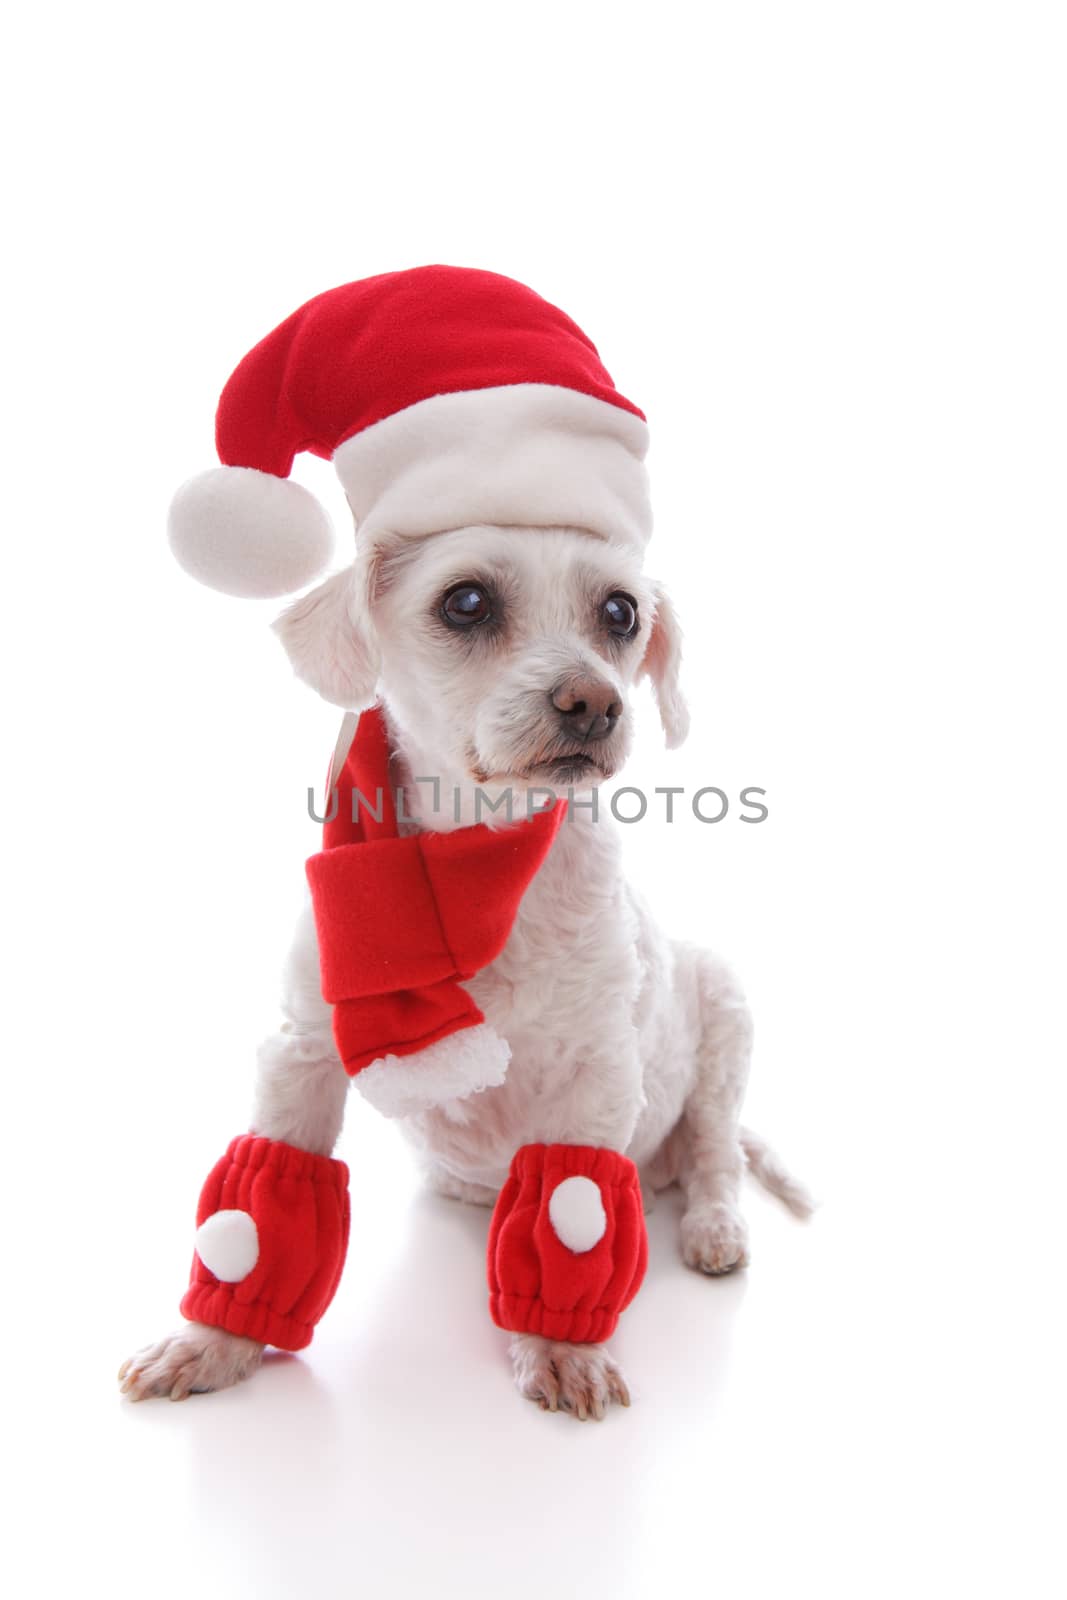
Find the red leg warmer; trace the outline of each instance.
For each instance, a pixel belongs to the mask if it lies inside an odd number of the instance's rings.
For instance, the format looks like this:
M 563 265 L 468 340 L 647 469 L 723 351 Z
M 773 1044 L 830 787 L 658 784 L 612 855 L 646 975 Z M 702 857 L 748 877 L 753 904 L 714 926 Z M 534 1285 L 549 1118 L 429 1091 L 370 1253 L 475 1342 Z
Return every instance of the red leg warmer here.
M 291 1351 L 309 1345 L 314 1327 L 334 1296 L 344 1262 L 349 1230 L 348 1169 L 344 1162 L 302 1151 L 280 1141 L 249 1135 L 234 1139 L 207 1179 L 198 1203 L 196 1247 L 189 1287 L 180 1303 L 183 1316 Z
M 518 1150 L 491 1220 L 488 1250 L 490 1308 L 494 1322 L 502 1328 L 576 1342 L 599 1342 L 612 1335 L 621 1312 L 636 1295 L 647 1266 L 647 1237 L 637 1168 L 629 1158 L 607 1149 L 582 1146 L 534 1144 Z

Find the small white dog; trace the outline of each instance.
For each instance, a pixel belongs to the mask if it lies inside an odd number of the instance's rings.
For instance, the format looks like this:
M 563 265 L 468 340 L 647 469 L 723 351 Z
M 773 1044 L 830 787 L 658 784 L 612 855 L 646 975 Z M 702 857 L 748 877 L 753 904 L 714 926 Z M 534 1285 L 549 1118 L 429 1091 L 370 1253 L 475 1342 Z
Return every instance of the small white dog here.
M 276 626 L 298 674 L 327 699 L 349 709 L 381 701 L 391 736 L 391 777 L 414 827 L 442 831 L 494 816 L 474 810 L 478 790 L 495 802 L 508 787 L 522 816 L 527 789 L 585 792 L 619 771 L 632 743 L 627 690 L 645 674 L 652 681 L 669 746 L 684 739 L 688 719 L 678 682 L 681 639 L 663 589 L 644 578 L 634 549 L 570 528 L 478 526 L 376 545 L 288 609 Z M 723 1274 L 748 1261 L 739 1190 L 745 1165 L 798 1216 L 808 1214 L 810 1201 L 760 1141 L 737 1124 L 749 1068 L 752 1024 L 738 983 L 716 955 L 666 938 L 620 873 L 619 841 L 611 816 L 572 805 L 549 856 L 525 896 L 505 949 L 467 986 L 487 1019 L 511 1047 L 511 1062 L 503 1083 L 400 1118 L 439 1193 L 491 1206 L 518 1148 L 537 1142 L 604 1146 L 633 1158 L 648 1193 L 679 1181 L 686 1196 L 680 1245 L 686 1265 L 708 1274 Z M 288 967 L 282 1030 L 262 1047 L 251 1129 L 264 1136 L 328 1156 L 339 1137 L 349 1081 L 333 1046 L 330 1009 L 321 996 L 314 921 L 309 908 L 299 924 Z M 216 1328 L 190 1324 L 123 1364 L 122 1388 L 134 1399 L 224 1388 L 255 1371 L 263 1346 Z M 612 1400 L 629 1403 L 624 1379 L 606 1347 L 521 1335 L 512 1337 L 511 1354 L 519 1391 L 548 1409 L 599 1418 Z M 414 777 L 439 776 L 440 795 Z

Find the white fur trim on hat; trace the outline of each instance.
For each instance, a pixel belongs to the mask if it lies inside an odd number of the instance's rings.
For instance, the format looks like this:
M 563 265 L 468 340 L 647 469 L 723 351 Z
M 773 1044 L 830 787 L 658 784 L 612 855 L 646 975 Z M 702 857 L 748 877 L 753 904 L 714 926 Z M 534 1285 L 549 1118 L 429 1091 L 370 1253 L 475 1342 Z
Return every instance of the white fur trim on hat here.
M 435 396 L 401 410 L 344 441 L 334 453 L 333 462 L 355 516 L 359 543 L 373 542 L 381 535 L 417 536 L 477 524 L 577 527 L 643 552 L 652 524 L 645 456 L 648 440 L 647 425 L 630 411 L 565 387 L 542 384 L 518 384 Z
M 293 481 L 251 468 L 222 466 L 192 477 L 177 490 L 169 510 L 168 535 L 173 553 L 184 569 L 200 582 L 228 594 L 248 598 L 273 598 L 296 592 L 317 578 L 329 564 L 333 543 L 332 529 L 325 510 L 308 490 Z
M 510 1047 L 488 1023 L 481 1023 L 448 1035 L 417 1053 L 400 1057 L 390 1055 L 373 1062 L 355 1076 L 355 1082 L 364 1097 L 381 1113 L 394 1118 L 407 1116 L 503 1083 L 510 1058 Z

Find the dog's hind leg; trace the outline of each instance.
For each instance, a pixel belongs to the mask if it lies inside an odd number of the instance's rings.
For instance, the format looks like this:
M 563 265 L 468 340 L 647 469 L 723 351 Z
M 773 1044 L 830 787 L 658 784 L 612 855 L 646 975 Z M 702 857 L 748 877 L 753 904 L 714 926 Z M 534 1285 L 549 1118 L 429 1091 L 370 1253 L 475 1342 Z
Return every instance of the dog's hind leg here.
M 729 969 L 717 958 L 705 952 L 693 952 L 693 981 L 697 987 L 700 1022 L 695 1081 L 683 1112 L 679 1179 L 687 1202 L 681 1225 L 682 1256 L 687 1266 L 711 1275 L 720 1275 L 748 1263 L 747 1230 L 739 1209 L 739 1194 L 746 1161 L 739 1134 L 738 1119 L 748 1077 L 753 1033 L 751 1017 L 741 989 Z

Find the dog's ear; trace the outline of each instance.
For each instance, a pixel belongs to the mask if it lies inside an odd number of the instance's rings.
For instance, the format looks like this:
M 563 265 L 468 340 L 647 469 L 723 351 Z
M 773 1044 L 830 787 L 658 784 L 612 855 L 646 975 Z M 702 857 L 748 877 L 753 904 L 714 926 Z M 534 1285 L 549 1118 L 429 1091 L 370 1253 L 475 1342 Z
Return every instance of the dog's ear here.
M 689 712 L 679 684 L 679 674 L 681 659 L 681 631 L 673 606 L 662 585 L 654 582 L 653 587 L 655 606 L 651 631 L 638 675 L 647 675 L 652 683 L 668 748 L 675 748 L 685 740 L 689 729 Z
M 358 563 L 328 579 L 290 606 L 273 625 L 299 677 L 317 691 L 325 700 L 348 710 L 359 711 L 373 704 L 381 661 L 367 602 L 367 577 Z

